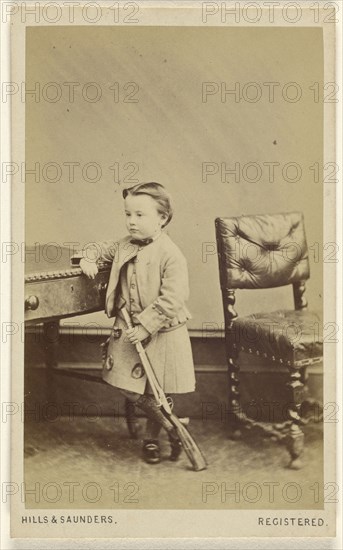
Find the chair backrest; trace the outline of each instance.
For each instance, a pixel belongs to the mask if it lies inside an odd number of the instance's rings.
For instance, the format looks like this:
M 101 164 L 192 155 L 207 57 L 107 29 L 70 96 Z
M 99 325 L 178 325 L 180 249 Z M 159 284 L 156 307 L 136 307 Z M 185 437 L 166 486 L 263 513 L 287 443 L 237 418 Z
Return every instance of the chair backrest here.
M 271 288 L 290 284 L 301 283 L 310 277 L 309 262 L 303 216 L 301 212 L 291 212 L 278 214 L 252 215 L 226 218 L 220 217 L 215 220 L 220 275 L 221 291 L 238 288 L 242 289 Z

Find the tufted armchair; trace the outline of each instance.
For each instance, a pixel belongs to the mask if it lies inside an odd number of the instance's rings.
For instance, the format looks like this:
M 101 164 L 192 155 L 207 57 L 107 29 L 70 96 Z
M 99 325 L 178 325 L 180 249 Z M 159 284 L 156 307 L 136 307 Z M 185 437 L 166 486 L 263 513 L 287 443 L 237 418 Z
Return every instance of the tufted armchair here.
M 322 360 L 322 339 L 320 335 L 321 319 L 317 313 L 308 311 L 305 296 L 305 282 L 309 277 L 309 263 L 303 216 L 300 212 L 278 214 L 215 219 L 221 289 L 224 308 L 226 347 L 229 371 L 229 407 L 233 437 L 239 437 L 242 424 L 250 428 L 255 425 L 265 433 L 285 442 L 291 456 L 290 467 L 296 469 L 301 468 L 301 457 L 304 446 L 304 436 L 301 426 L 306 422 L 302 417 L 302 406 L 306 392 L 306 367 Z M 287 370 L 288 374 L 287 386 L 290 393 L 287 421 L 279 426 L 252 421 L 241 411 L 239 385 L 239 356 L 241 352 L 251 354 Z M 259 313 L 239 318 L 235 308 L 235 289 L 261 289 L 284 286 L 292 283 L 295 309 Z

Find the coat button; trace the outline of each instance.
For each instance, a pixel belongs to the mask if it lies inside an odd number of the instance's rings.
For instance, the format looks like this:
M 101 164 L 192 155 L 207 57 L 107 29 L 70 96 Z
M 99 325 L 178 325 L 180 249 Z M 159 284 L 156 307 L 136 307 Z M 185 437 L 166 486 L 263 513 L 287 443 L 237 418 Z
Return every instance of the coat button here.
M 143 377 L 144 375 L 144 370 L 142 364 L 138 363 L 132 368 L 131 375 L 134 379 L 138 379 Z
M 105 366 L 106 370 L 111 370 L 113 367 L 114 363 L 113 356 L 111 355 L 109 355 L 106 360 Z

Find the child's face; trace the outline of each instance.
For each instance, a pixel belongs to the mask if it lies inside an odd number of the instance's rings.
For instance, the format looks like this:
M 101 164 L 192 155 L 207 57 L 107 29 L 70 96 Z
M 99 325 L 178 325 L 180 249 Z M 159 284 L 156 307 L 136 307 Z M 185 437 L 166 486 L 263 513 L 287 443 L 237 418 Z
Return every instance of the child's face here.
M 125 205 L 126 223 L 127 228 L 131 235 L 139 239 L 144 239 L 153 237 L 159 233 L 163 224 L 166 220 L 166 216 L 160 214 L 157 209 L 157 205 L 154 199 L 147 195 L 141 194 L 143 195 L 128 195 L 124 201 Z

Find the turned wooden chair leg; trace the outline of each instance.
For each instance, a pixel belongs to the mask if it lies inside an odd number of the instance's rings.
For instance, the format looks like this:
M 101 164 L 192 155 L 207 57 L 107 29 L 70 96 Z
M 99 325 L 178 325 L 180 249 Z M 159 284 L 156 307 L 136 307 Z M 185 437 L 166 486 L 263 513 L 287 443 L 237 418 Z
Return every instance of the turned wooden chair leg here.
M 291 456 L 291 460 L 289 464 L 289 468 L 299 470 L 302 466 L 302 457 L 304 450 L 304 434 L 300 427 L 303 423 L 300 415 L 301 413 L 301 406 L 303 401 L 304 387 L 299 370 L 292 367 L 290 370 L 290 379 L 287 386 L 290 391 L 291 400 L 289 409 L 288 410 L 288 415 L 291 421 L 291 425 L 289 431 L 286 441 L 287 448 Z
M 125 413 L 126 421 L 129 433 L 131 438 L 133 439 L 137 439 L 138 437 L 139 426 L 136 415 L 135 414 L 135 404 L 131 401 L 127 399 L 125 401 Z
M 301 381 L 304 386 L 304 393 L 303 400 L 301 408 L 301 416 L 303 419 L 306 418 L 306 422 L 313 421 L 318 422 L 322 419 L 323 413 L 323 404 L 316 399 L 311 397 L 309 393 L 308 384 L 308 375 L 307 368 L 303 367 L 301 370 Z
M 232 439 L 238 439 L 242 436 L 241 427 L 241 410 L 239 386 L 240 383 L 239 378 L 239 371 L 238 356 L 231 356 L 228 360 L 229 391 L 228 392 L 229 401 L 228 406 L 229 408 L 228 413 L 228 419 L 229 437 Z

